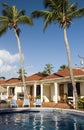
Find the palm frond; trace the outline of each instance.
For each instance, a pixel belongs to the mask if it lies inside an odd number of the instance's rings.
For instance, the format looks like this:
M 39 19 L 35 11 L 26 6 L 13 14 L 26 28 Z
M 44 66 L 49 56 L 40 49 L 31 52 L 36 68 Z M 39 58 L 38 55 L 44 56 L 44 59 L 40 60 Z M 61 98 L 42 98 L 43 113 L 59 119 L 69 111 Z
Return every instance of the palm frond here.
M 67 12 L 70 13 L 76 10 L 78 5 L 78 3 L 76 2 L 74 3 L 69 6 L 68 5 Z
M 37 18 L 42 17 L 46 18 L 49 13 L 50 12 L 46 10 L 42 10 L 38 11 L 37 10 L 33 12 L 32 12 L 31 16 L 33 17 L 31 18 Z
M 17 20 L 18 23 L 25 24 L 33 25 L 33 23 L 32 19 L 28 16 L 20 16 Z
M 1 24 L 0 27 L 0 36 L 2 36 L 5 32 L 6 34 L 7 28 L 8 30 L 8 25 L 6 24 Z
M 47 27 L 47 25 L 52 23 L 53 19 L 52 15 L 53 17 L 53 13 L 52 12 L 48 12 L 47 16 L 46 14 L 45 17 L 44 28 L 44 32 Z
M 0 16 L 0 23 L 8 23 L 9 21 L 8 17 L 4 16 Z
M 7 17 L 9 21 L 8 26 L 9 24 L 9 28 L 11 25 L 11 28 L 15 28 L 17 25 L 17 29 L 18 29 L 18 25 L 19 23 L 22 24 L 26 24 L 33 25 L 33 23 L 32 19 L 28 16 L 24 15 L 25 14 L 25 10 L 18 10 L 16 6 L 10 6 L 5 3 L 3 5 L 5 9 L 2 11 L 3 16 L 5 17 L 6 16 Z M 4 19 L 4 21 L 5 21 L 5 20 Z
M 55 0 L 44 0 L 44 4 L 45 8 L 49 7 L 52 8 L 56 7 L 56 6 L 58 2 L 58 0 L 57 1 Z
M 3 7 L 8 8 L 9 8 L 9 5 L 6 3 L 2 3 Z
M 72 12 L 72 18 L 76 18 L 83 17 L 84 15 L 84 8 L 80 8 L 82 9 L 74 10 L 76 11 Z
M 44 5 L 46 9 L 47 7 L 53 9 L 54 9 L 60 6 L 61 4 L 62 6 L 64 1 L 56 0 L 44 0 Z
M 5 23 L 3 24 L 8 23 L 8 20 L 7 19 L 3 19 L 1 20 L 0 18 L 0 22 L 1 24 Z
M 80 9 L 77 10 L 78 3 L 76 2 L 71 4 L 69 0 L 44 0 L 44 6 L 47 7 L 48 10 L 37 10 L 32 12 L 32 14 L 31 14 L 33 18 L 38 18 L 43 17 L 45 21 L 44 22 L 44 30 L 46 29 L 47 25 L 52 23 L 56 23 L 58 22 L 61 26 L 62 28 L 69 27 L 72 22 L 73 18 L 81 17 L 84 16 L 84 8 Z
M 18 16 L 26 15 L 25 14 L 25 10 L 22 10 L 18 11 Z
M 13 19 L 17 18 L 18 10 L 16 6 L 12 6 L 11 10 L 12 14 L 11 12 L 12 16 Z

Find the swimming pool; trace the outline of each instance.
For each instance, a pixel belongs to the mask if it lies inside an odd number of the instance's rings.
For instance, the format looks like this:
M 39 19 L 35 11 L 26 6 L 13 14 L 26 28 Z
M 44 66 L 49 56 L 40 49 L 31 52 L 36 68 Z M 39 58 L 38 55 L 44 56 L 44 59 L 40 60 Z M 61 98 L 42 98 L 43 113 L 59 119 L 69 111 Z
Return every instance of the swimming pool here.
M 41 112 L 35 111 L 37 112 L 26 112 L 18 113 L 20 112 L 16 113 L 10 113 L 0 114 L 0 130 L 84 130 L 84 116 L 80 116 L 75 114 L 76 115 L 69 113 L 64 112 L 60 112 L 52 111 L 54 112 L 40 111 Z

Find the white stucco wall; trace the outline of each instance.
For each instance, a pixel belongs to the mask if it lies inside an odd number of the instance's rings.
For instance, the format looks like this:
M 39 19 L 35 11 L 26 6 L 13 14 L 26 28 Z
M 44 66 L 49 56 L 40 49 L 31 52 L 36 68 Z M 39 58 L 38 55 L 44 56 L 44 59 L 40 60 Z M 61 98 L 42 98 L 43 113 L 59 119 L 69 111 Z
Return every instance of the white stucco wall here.
M 68 93 L 68 89 L 67 84 L 66 82 L 64 85 L 64 94 L 67 93 Z
M 22 92 L 22 88 L 17 86 L 15 86 L 15 93 L 20 92 Z
M 50 85 L 51 91 L 51 101 L 54 101 L 55 93 L 55 89 L 54 84 L 52 84 Z
M 49 95 L 50 91 L 50 86 L 46 85 L 48 86 L 45 85 L 43 88 L 43 96 L 45 96 L 49 99 L 50 99 Z
M 84 96 L 84 83 L 80 83 L 80 96 Z

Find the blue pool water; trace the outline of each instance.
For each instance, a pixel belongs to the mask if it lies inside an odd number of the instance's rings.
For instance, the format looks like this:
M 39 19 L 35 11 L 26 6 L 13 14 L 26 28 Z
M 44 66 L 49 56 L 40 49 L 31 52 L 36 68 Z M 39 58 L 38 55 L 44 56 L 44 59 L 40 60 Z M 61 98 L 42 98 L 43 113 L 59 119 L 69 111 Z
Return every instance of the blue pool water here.
M 0 130 L 84 130 L 84 116 L 79 116 L 67 113 L 57 112 L 27 112 L 23 113 L 18 113 L 4 114 L 0 114 Z

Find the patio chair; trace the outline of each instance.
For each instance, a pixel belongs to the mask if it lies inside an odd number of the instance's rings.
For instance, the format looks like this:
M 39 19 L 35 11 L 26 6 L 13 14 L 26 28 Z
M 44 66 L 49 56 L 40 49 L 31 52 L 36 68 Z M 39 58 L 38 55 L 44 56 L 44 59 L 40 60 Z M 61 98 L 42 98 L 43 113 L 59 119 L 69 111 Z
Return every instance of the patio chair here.
M 28 106 L 30 107 L 30 100 L 28 99 L 24 99 L 23 103 L 23 107 Z
M 18 107 L 18 105 L 15 99 L 12 99 L 10 102 L 10 107 Z
M 36 99 L 34 103 L 35 106 L 41 106 L 42 105 L 41 100 L 42 99 Z

